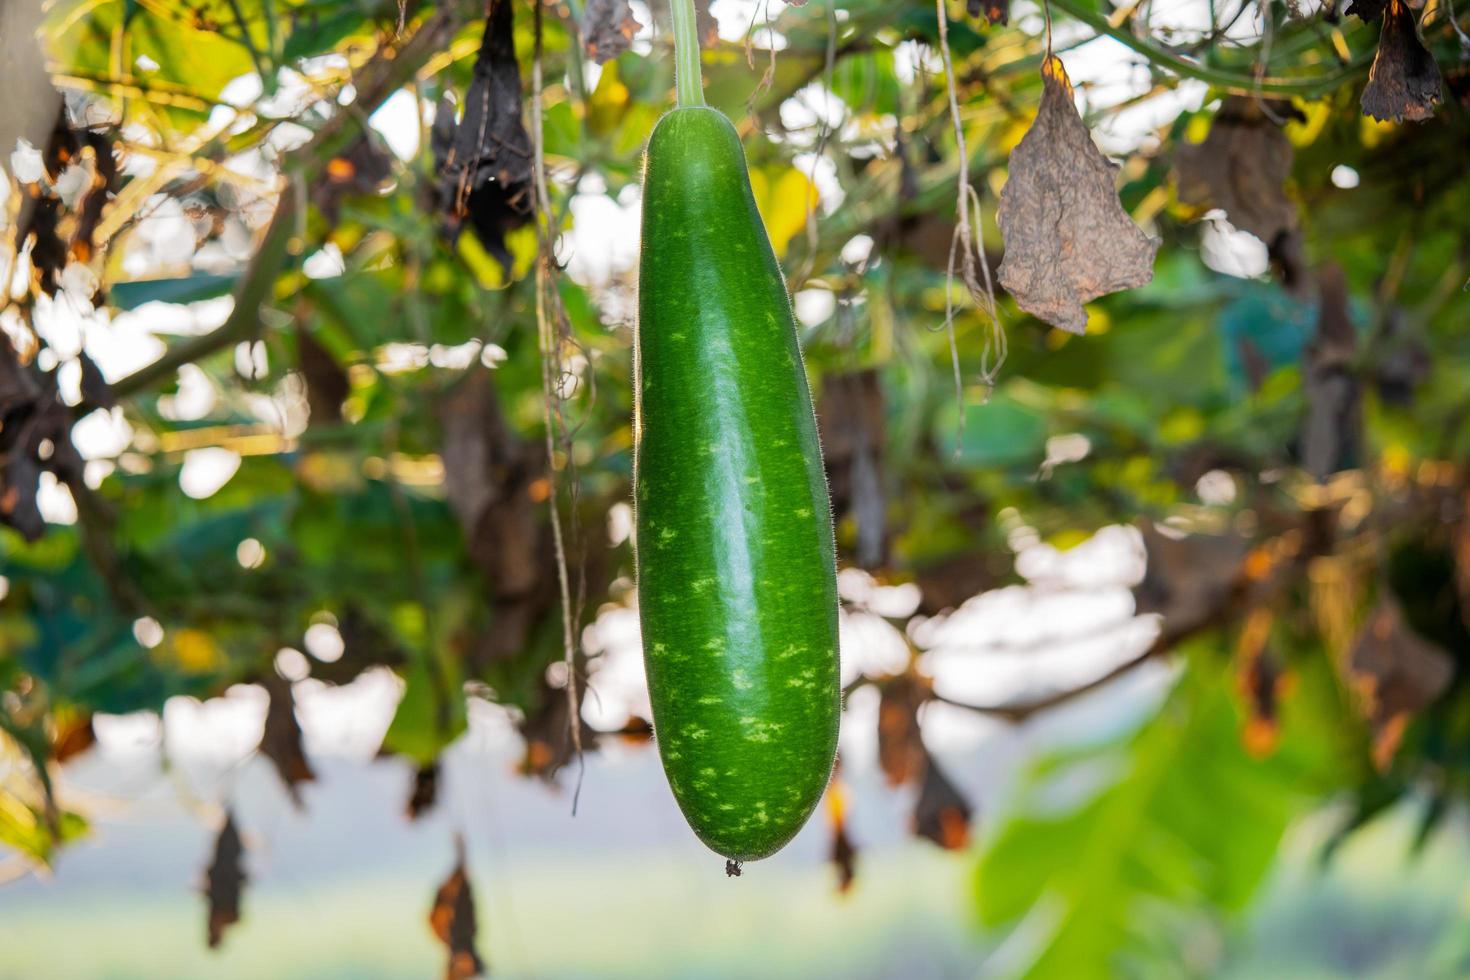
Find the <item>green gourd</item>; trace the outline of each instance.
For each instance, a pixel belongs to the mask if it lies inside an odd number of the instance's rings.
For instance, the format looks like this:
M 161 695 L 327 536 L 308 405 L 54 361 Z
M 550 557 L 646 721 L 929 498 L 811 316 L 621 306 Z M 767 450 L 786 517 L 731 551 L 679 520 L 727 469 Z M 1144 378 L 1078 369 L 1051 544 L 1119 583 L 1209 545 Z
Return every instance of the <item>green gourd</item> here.
M 840 711 L 838 636 L 833 528 L 816 424 L 786 285 L 755 203 L 740 139 L 726 116 L 701 104 L 693 29 L 680 35 L 682 60 L 693 47 L 694 67 L 680 60 L 680 106 L 661 118 L 649 140 L 644 177 L 639 312 L 635 348 L 635 487 L 638 590 L 644 654 L 656 740 L 675 799 L 700 840 L 733 862 L 764 858 L 784 846 L 805 824 L 827 785 L 835 757 Z M 675 0 L 676 31 L 684 2 Z

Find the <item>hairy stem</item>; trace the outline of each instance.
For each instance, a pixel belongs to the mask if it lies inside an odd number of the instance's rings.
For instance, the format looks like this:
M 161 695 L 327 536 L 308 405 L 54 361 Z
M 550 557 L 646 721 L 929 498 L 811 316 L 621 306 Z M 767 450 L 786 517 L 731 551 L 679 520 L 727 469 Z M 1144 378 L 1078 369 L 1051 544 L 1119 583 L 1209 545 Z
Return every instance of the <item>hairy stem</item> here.
M 695 9 L 693 0 L 671 0 L 675 43 L 675 76 L 678 107 L 696 107 L 705 105 L 700 64 L 700 52 Z

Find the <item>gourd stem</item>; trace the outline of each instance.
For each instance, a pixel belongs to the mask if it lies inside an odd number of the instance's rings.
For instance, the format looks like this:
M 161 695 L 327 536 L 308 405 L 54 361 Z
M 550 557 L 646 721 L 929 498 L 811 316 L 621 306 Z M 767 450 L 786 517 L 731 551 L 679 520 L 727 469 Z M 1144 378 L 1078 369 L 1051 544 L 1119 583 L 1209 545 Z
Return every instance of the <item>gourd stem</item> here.
M 695 107 L 705 105 L 700 64 L 700 52 L 695 9 L 693 0 L 671 0 L 675 45 L 675 75 L 677 102 L 680 107 Z

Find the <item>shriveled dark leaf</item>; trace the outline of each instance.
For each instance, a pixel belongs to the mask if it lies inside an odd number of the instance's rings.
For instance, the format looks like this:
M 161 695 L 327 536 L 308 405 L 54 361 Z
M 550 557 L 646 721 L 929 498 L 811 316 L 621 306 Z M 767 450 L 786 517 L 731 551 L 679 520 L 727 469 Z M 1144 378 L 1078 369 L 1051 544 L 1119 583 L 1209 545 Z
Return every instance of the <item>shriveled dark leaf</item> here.
M 0 521 L 16 529 L 29 541 L 37 541 L 45 533 L 45 522 L 39 510 L 37 499 L 41 469 L 30 456 L 22 454 L 5 462 L 3 473 L 4 480 L 0 490 Z
M 323 169 L 322 179 L 312 185 L 313 201 L 328 221 L 334 224 L 339 220 L 342 202 L 349 197 L 371 195 L 379 192 L 392 175 L 393 155 L 372 130 L 364 128 L 358 138 L 343 151 L 328 161 Z
M 855 878 L 857 851 L 849 835 L 846 817 L 848 802 L 846 786 L 835 773 L 827 791 L 827 809 L 832 832 L 832 843 L 830 858 L 837 872 L 839 892 L 845 893 L 850 890 Z
M 972 17 L 984 16 L 988 23 L 992 25 L 1006 25 L 1009 20 L 1009 10 L 1010 0 L 967 0 L 967 12 Z
M 435 762 L 420 766 L 415 771 L 411 793 L 407 806 L 407 814 L 411 820 L 416 820 L 437 802 L 440 771 L 440 766 L 437 760 Z
M 634 16 L 627 0 L 588 0 L 583 15 L 582 29 L 587 54 L 599 64 L 603 64 L 625 52 L 642 25 Z
M 463 842 L 457 840 L 457 862 L 455 868 L 437 890 L 429 918 L 430 925 L 435 935 L 448 949 L 449 956 L 444 976 L 449 980 L 462 980 L 483 975 L 485 967 L 476 949 L 477 922 L 474 898 L 465 865 Z
M 315 774 L 304 753 L 302 742 L 302 731 L 294 709 L 294 697 L 290 683 L 278 677 L 272 677 L 265 683 L 269 696 L 267 711 L 260 750 L 274 765 L 293 801 L 299 807 L 303 804 L 298 784 L 315 780 Z
M 77 355 L 81 371 L 80 390 L 84 403 L 89 406 L 107 409 L 114 408 L 118 404 L 110 386 L 99 368 L 89 355 L 83 351 Z
M 442 101 L 435 122 L 432 143 L 438 176 L 436 196 L 439 207 L 446 216 L 446 234 L 456 239 L 465 221 L 469 221 L 485 249 L 509 271 L 512 259 L 504 243 L 505 234 L 528 223 L 533 213 L 532 146 L 522 118 L 522 87 L 515 51 L 511 0 L 492 0 L 472 79 L 465 96 L 463 117 L 455 125 L 452 102 Z
M 46 528 L 36 500 L 42 471 L 50 471 L 64 483 L 80 485 L 84 464 L 71 441 L 72 416 L 69 408 L 58 398 L 55 372 L 38 373 L 33 366 L 22 363 L 8 336 L 0 331 L 0 523 L 13 527 L 30 541 L 39 539 Z
M 1461 616 L 1467 629 L 1470 629 L 1470 490 L 1461 496 L 1461 514 L 1454 531 L 1453 544 L 1456 588 Z
M 922 740 L 918 716 L 919 707 L 932 695 L 932 688 L 927 680 L 911 672 L 887 678 L 878 683 L 880 695 L 878 719 L 878 757 L 880 766 L 888 783 L 893 786 L 910 783 L 923 774 L 927 754 Z
M 96 736 L 93 724 L 93 715 L 89 712 L 74 712 L 63 715 L 58 715 L 51 747 L 51 757 L 58 763 L 63 763 L 85 752 L 96 744 Z
M 1454 672 L 1454 661 L 1441 647 L 1424 639 L 1409 626 L 1397 601 L 1389 595 L 1379 600 L 1353 642 L 1347 662 L 1348 682 L 1373 732 L 1373 759 L 1380 769 L 1387 768 L 1413 715 L 1430 704 L 1448 687 Z
M 917 835 L 928 839 L 948 850 L 962 850 L 969 845 L 972 808 L 970 804 L 942 771 L 933 758 L 926 754 L 923 781 L 912 819 L 912 830 Z
M 839 521 L 850 517 L 856 529 L 854 556 L 858 568 L 877 568 L 885 562 L 887 549 L 886 500 L 882 475 L 882 450 L 884 443 L 884 399 L 877 370 L 829 376 L 824 383 L 818 409 L 832 510 Z
M 710 0 L 695 0 L 696 16 L 696 28 L 702 48 L 714 47 L 719 41 L 719 22 L 710 9 Z
M 1270 246 L 1297 224 L 1297 207 L 1285 192 L 1284 184 L 1290 175 L 1294 153 L 1292 146 L 1275 119 L 1289 118 L 1294 112 L 1288 103 L 1275 102 L 1264 104 L 1259 100 L 1240 96 L 1227 97 L 1214 119 L 1208 137 L 1200 144 L 1181 144 L 1176 157 L 1180 202 L 1204 209 L 1222 208 L 1233 226 L 1248 232 Z
M 919 612 L 931 616 L 956 608 L 969 599 L 994 586 L 1008 570 L 996 568 L 994 556 L 981 549 L 972 549 L 916 568 L 916 581 L 921 593 Z
M 308 424 L 313 426 L 332 425 L 342 422 L 342 405 L 350 393 L 350 383 L 346 372 L 331 353 L 315 337 L 310 330 L 300 327 L 296 330 L 298 364 L 306 384 L 306 392 L 309 411 Z
M 651 724 L 646 718 L 632 714 L 622 728 L 613 733 L 629 743 L 635 745 L 642 746 L 651 744 L 653 737 L 653 729 Z
M 519 768 L 520 773 L 549 781 L 574 758 L 575 746 L 571 737 L 569 706 L 565 689 L 555 687 L 543 681 L 538 693 L 538 704 L 528 712 L 518 726 L 525 743 L 525 750 Z M 585 750 L 594 748 L 599 734 L 579 717 L 581 743 Z
M 477 367 L 445 394 L 439 405 L 446 495 L 463 532 L 469 556 L 484 575 L 495 607 L 495 626 L 477 644 L 470 659 L 482 665 L 512 656 L 523 649 L 533 628 L 556 602 L 553 549 L 538 511 L 550 494 L 543 447 L 538 441 L 521 439 L 509 427 L 502 413 L 491 371 Z
M 1422 121 L 1430 118 L 1441 99 L 1442 80 L 1437 64 L 1420 39 L 1412 10 L 1401 0 L 1389 0 L 1384 13 L 1377 54 L 1370 70 L 1369 80 L 1360 98 L 1363 114 L 1381 121 Z
M 1115 185 L 1116 167 L 1100 153 L 1075 107 L 1071 85 L 1060 60 L 1052 56 L 1043 66 L 1044 91 L 1035 121 L 1010 156 L 1009 177 L 1000 197 L 999 222 L 1006 247 L 998 279 L 1023 310 L 1057 327 L 1081 335 L 1088 318 L 1083 304 L 1105 294 L 1149 283 L 1158 241 L 1147 236 L 1123 210 Z
M 1248 753 L 1257 758 L 1266 757 L 1274 751 L 1278 743 L 1280 723 L 1280 704 L 1286 681 L 1284 665 L 1267 641 L 1267 629 L 1260 618 L 1250 617 L 1245 625 L 1238 660 L 1238 685 L 1247 710 L 1247 719 L 1242 734 L 1242 743 Z
M 243 866 L 243 846 L 232 812 L 227 810 L 225 822 L 217 836 L 212 860 L 206 872 L 205 892 L 207 901 L 207 942 L 211 949 L 218 948 L 226 928 L 240 921 L 242 891 L 247 878 Z
M 1192 631 L 1214 618 L 1239 584 L 1249 545 L 1246 539 L 1234 533 L 1219 535 L 1193 534 L 1185 535 L 1163 530 L 1146 519 L 1139 525 L 1147 554 L 1146 575 L 1134 591 L 1136 610 L 1139 615 L 1155 613 L 1162 615 L 1164 632 L 1178 636 Z
M 1356 334 L 1350 319 L 1345 279 L 1339 266 L 1329 263 L 1319 272 L 1320 304 L 1316 335 L 1304 352 L 1305 360 L 1303 384 L 1308 406 L 1301 438 L 1301 454 L 1304 468 L 1321 482 L 1335 472 L 1354 467 L 1359 463 L 1362 420 L 1360 382 L 1354 364 L 1357 348 Z
M 1380 399 L 1387 404 L 1406 408 L 1412 404 L 1415 391 L 1430 375 L 1432 368 L 1431 355 L 1423 337 L 1410 327 L 1408 314 L 1402 306 L 1393 305 L 1384 311 L 1381 326 L 1372 346 L 1373 354 L 1369 368 Z
M 85 130 L 79 136 L 80 142 L 91 150 L 93 177 L 92 183 L 76 204 L 76 224 L 70 245 L 72 255 L 79 261 L 90 262 L 97 248 L 94 238 L 103 210 L 118 182 L 119 173 L 111 136 L 99 130 Z
M 541 578 L 537 556 L 543 549 L 531 485 L 544 477 L 544 453 L 535 445 L 521 440 L 507 427 L 490 370 L 474 369 L 447 394 L 438 407 L 443 436 L 441 451 L 445 468 L 445 493 L 466 537 L 471 558 L 484 570 L 498 594 L 510 596 L 521 595 L 533 590 Z

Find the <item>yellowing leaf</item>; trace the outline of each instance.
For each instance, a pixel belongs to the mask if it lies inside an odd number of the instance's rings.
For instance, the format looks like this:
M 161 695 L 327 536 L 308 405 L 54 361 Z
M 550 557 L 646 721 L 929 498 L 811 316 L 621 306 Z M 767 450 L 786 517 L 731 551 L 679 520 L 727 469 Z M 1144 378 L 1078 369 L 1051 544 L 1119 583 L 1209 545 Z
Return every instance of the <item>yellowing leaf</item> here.
M 774 250 L 778 258 L 784 257 L 791 239 L 805 227 L 809 211 L 818 203 L 819 197 L 816 187 L 806 175 L 793 166 L 780 172 L 773 181 L 765 171 L 757 170 L 751 172 L 752 188 Z
M 173 633 L 170 648 L 171 652 L 178 665 L 187 673 L 204 673 L 217 668 L 223 661 L 223 655 L 218 646 L 208 634 L 198 629 L 185 628 Z
M 628 107 L 630 99 L 629 88 L 622 82 L 617 62 L 609 62 L 603 68 L 597 86 L 588 98 L 587 111 L 587 124 L 589 131 L 598 136 L 603 136 L 616 130 Z

